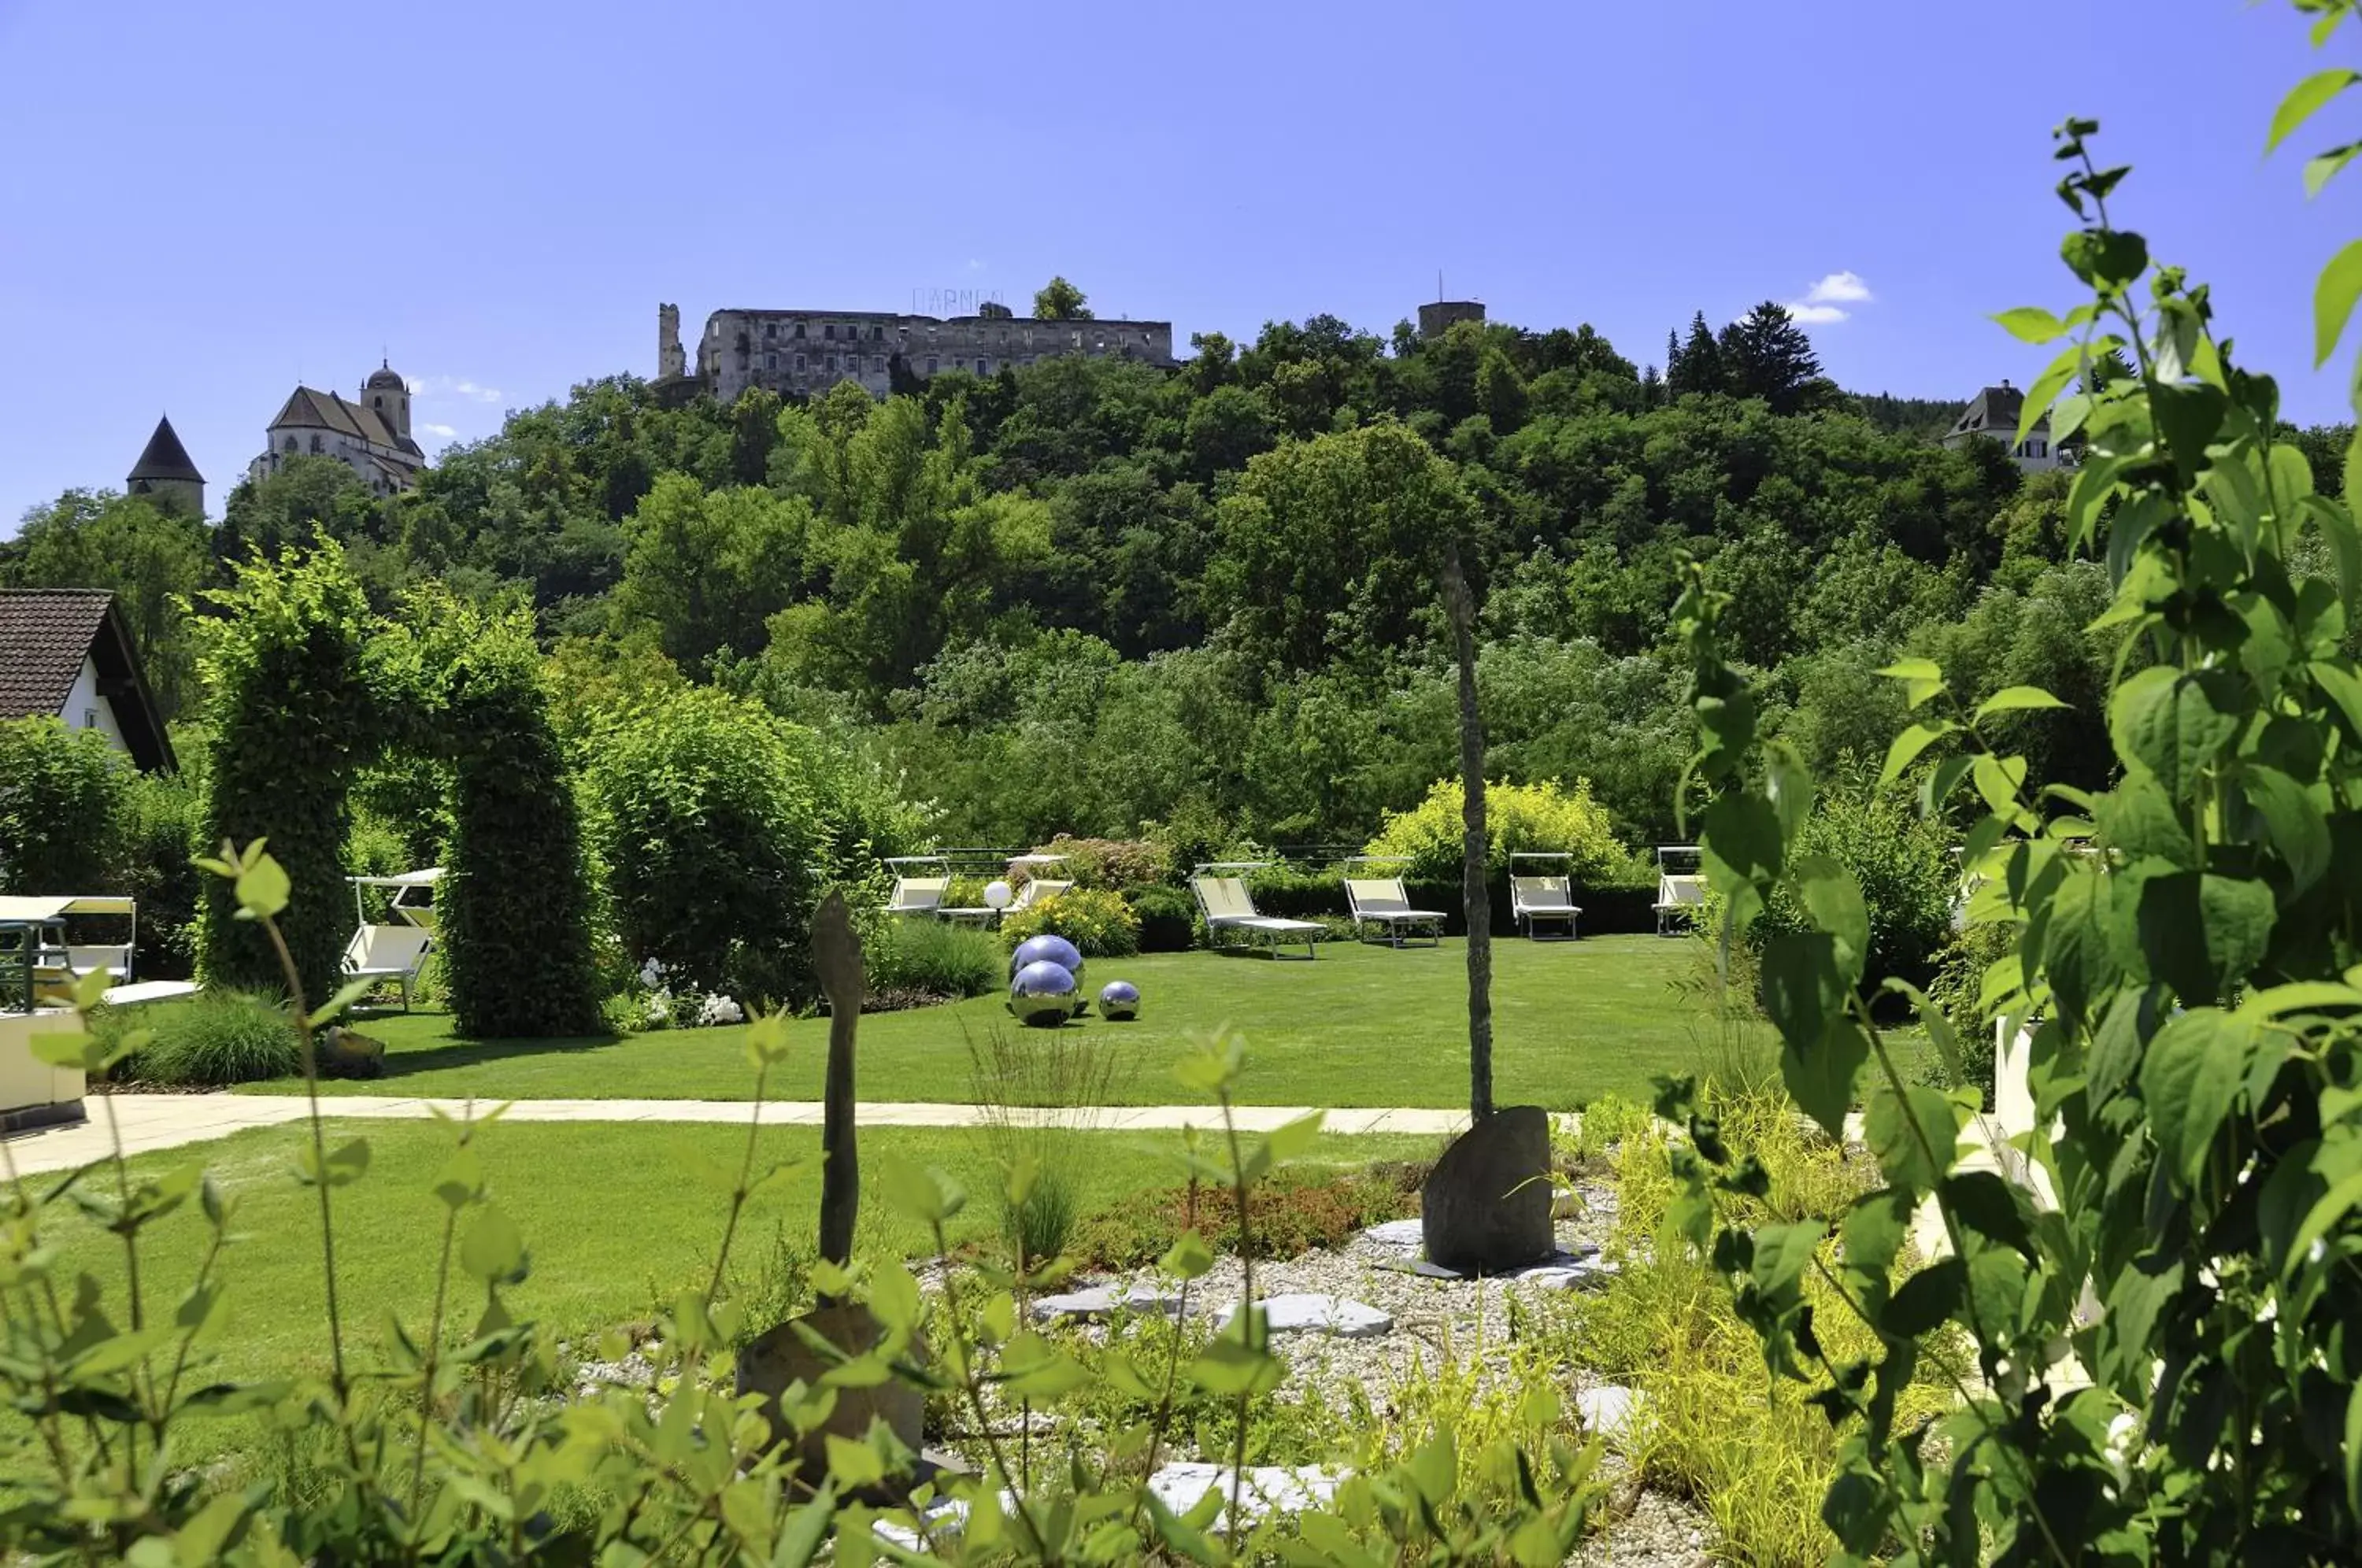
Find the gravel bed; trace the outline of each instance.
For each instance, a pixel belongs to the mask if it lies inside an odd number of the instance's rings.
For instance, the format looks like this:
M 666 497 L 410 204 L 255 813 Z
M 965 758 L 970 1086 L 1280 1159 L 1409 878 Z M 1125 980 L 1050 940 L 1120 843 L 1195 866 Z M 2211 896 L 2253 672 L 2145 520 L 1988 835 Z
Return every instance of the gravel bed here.
M 1588 1537 L 1570 1561 L 1572 1568 L 1709 1568 L 1714 1560 L 1709 1549 L 1715 1534 L 1710 1520 L 1692 1505 L 1655 1491 L 1641 1491 L 1629 1510 Z
M 1288 1365 L 1289 1375 L 1274 1397 L 1297 1400 L 1317 1389 L 1332 1407 L 1346 1408 L 1356 1392 L 1383 1406 L 1387 1390 L 1444 1364 L 1475 1361 L 1496 1377 L 1508 1371 L 1510 1302 L 1539 1308 L 1563 1294 L 1537 1282 L 1514 1279 L 1438 1279 L 1409 1271 L 1417 1253 L 1356 1236 L 1336 1250 L 1316 1249 L 1286 1261 L 1261 1260 L 1253 1270 L 1258 1297 L 1297 1292 L 1336 1296 L 1374 1308 L 1394 1319 L 1393 1331 L 1369 1338 L 1347 1338 L 1314 1332 L 1274 1333 L 1271 1349 Z M 1569 1253 L 1592 1253 L 1605 1242 L 1615 1220 L 1615 1194 L 1606 1185 L 1584 1182 L 1576 1187 L 1583 1199 L 1579 1212 L 1553 1222 L 1558 1245 Z M 1237 1256 L 1225 1255 L 1188 1288 L 1188 1316 L 1212 1329 L 1242 1295 L 1244 1269 Z M 1155 1286 L 1153 1270 L 1118 1275 L 1080 1277 L 1060 1287 L 1068 1291 L 1100 1283 L 1123 1287 Z M 1105 1329 L 1081 1322 L 1077 1331 L 1100 1340 Z

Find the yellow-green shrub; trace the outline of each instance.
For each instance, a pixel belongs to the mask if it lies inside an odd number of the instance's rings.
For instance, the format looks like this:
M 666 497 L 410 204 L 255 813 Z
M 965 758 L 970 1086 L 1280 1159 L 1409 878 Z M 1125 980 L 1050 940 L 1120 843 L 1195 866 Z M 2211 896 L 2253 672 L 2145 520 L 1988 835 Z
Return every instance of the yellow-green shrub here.
M 1573 876 L 1578 884 L 1595 883 L 1609 876 L 1627 856 L 1613 834 L 1607 811 L 1594 800 L 1589 780 L 1579 778 L 1568 787 L 1551 780 L 1537 784 L 1487 783 L 1485 793 L 1489 873 L 1496 877 L 1505 874 L 1510 854 L 1529 850 L 1571 854 Z M 1388 813 L 1378 834 L 1366 845 L 1365 854 L 1407 857 L 1410 877 L 1446 879 L 1456 876 L 1462 859 L 1463 796 L 1460 779 L 1447 778 L 1436 782 L 1419 805 L 1407 812 Z
M 1085 957 L 1132 955 L 1139 951 L 1139 917 L 1120 892 L 1079 888 L 1067 890 L 1022 910 L 1013 910 L 1003 918 L 999 930 L 1010 949 L 1030 937 L 1045 933 L 1060 935 L 1075 944 Z

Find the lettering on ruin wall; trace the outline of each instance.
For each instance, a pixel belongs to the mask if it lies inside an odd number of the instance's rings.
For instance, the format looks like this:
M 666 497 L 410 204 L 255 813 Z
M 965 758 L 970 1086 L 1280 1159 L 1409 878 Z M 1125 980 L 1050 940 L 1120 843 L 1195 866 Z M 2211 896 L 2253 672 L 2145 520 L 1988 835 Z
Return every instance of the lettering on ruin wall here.
M 926 288 L 915 287 L 911 292 L 911 314 L 950 317 L 977 315 L 982 305 L 1006 304 L 999 290 Z

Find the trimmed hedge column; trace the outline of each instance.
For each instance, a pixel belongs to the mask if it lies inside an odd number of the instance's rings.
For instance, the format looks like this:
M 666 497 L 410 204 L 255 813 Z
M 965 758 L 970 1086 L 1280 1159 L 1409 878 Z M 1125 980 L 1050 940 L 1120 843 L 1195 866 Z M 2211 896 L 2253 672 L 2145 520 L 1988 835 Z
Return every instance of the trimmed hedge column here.
M 341 862 L 351 823 L 346 789 L 362 753 L 377 745 L 360 661 L 371 619 L 364 596 L 337 547 L 324 543 L 308 555 L 238 566 L 235 586 L 213 597 L 226 616 L 210 624 L 204 663 L 213 696 L 204 831 L 208 850 L 262 838 L 292 881 L 290 903 L 281 925 L 309 1005 L 317 1007 L 337 989 L 341 955 L 350 931 L 350 896 Z M 237 919 L 230 884 L 209 876 L 200 916 L 198 968 L 207 985 L 281 992 L 287 983 L 280 962 L 260 927 Z
M 584 870 L 579 812 L 559 745 L 547 718 L 534 644 L 520 617 L 485 625 L 451 669 L 451 729 L 456 750 L 455 831 L 446 874 L 437 895 L 450 1006 L 462 1033 L 476 1037 L 550 1037 L 594 1033 L 600 1021 L 590 941 L 590 892 Z

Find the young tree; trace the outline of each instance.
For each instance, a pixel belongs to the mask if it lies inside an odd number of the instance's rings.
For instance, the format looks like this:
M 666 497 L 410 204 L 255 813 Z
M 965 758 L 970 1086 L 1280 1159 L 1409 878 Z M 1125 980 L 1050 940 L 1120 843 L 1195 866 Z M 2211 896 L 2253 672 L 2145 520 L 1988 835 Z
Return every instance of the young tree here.
M 1055 276 L 1034 296 L 1032 313 L 1035 318 L 1044 320 L 1090 319 L 1092 315 L 1085 293 L 1062 276 Z

